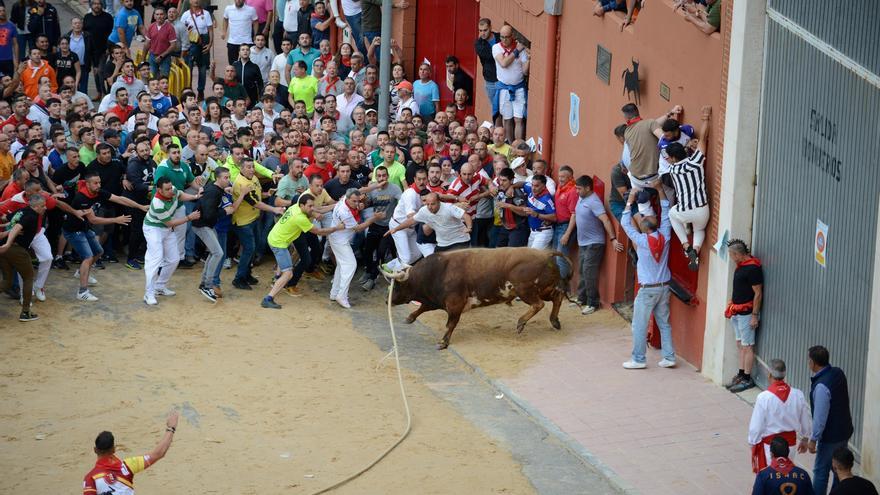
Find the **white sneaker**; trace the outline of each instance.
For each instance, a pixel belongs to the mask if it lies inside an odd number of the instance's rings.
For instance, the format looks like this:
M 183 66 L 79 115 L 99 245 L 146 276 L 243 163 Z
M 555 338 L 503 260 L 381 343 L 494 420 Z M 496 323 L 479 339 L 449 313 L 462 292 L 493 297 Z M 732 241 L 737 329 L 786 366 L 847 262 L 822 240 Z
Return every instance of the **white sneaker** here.
M 226 269 L 231 269 L 232 265 L 232 260 L 229 258 L 225 258 L 223 262 L 223 268 Z
M 339 298 L 338 298 L 334 300 L 341 306 L 346 309 L 351 309 L 351 305 L 347 299 Z
M 624 362 L 622 366 L 626 369 L 643 369 L 647 368 L 647 367 L 646 363 L 642 362 L 641 363 L 630 360 L 631 361 Z
M 664 368 L 672 368 L 676 366 L 676 362 L 664 358 L 664 359 L 659 362 L 657 366 Z
M 170 289 L 166 288 L 162 289 L 157 289 L 155 290 L 155 294 L 161 296 L 166 296 L 170 297 L 176 295 L 176 292 Z
M 46 300 L 45 290 L 42 288 L 38 288 L 34 289 L 33 294 L 36 299 L 41 302 L 45 302 Z
M 89 274 L 88 279 L 88 284 L 93 286 L 98 284 L 98 282 L 94 277 Z M 79 278 L 80 276 L 80 271 L 77 269 L 74 274 L 74 278 Z
M 86 291 L 77 293 L 77 299 L 81 301 L 87 301 L 91 302 L 98 301 L 97 297 L 90 293 L 90 291 L 86 290 Z
M 159 304 L 155 296 L 151 294 L 146 294 L 143 299 L 146 304 L 152 306 Z
M 597 309 L 598 308 L 589 305 L 585 305 L 587 306 L 584 306 L 581 312 L 582 315 L 588 315 L 594 313 Z

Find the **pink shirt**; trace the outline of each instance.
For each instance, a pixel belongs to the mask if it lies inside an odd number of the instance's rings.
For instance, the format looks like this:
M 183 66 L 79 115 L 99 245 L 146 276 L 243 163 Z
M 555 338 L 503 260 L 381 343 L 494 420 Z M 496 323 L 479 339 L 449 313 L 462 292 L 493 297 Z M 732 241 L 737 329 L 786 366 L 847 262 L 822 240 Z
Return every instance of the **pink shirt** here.
M 259 23 L 264 23 L 267 19 L 268 12 L 274 10 L 274 5 L 273 0 L 246 0 L 246 4 L 254 8 L 257 14 Z
M 159 55 L 166 51 L 170 47 L 173 42 L 177 41 L 176 32 L 172 24 L 166 21 L 160 28 L 159 23 L 154 23 L 149 26 L 147 33 L 148 38 L 150 38 L 150 52 L 155 55 Z

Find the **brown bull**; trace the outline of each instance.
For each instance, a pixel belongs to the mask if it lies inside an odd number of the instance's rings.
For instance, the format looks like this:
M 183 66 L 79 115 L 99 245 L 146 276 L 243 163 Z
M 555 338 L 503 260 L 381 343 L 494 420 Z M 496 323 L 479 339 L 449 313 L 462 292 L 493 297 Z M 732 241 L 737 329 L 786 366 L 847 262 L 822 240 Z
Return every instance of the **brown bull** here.
M 407 317 L 406 322 L 411 324 L 423 312 L 440 309 L 445 310 L 448 316 L 445 334 L 438 345 L 438 349 L 445 349 L 462 313 L 473 308 L 511 302 L 518 297 L 531 308 L 518 319 L 517 331 L 522 332 L 526 323 L 544 307 L 544 301 L 553 301 L 550 319 L 553 328 L 561 329 L 558 314 L 565 295 L 560 286 L 561 277 L 555 259 L 558 255 L 567 261 L 562 252 L 524 248 L 507 248 L 490 249 L 467 249 L 434 254 L 424 259 L 415 265 L 395 274 L 392 302 L 396 306 L 417 300 L 421 306 Z

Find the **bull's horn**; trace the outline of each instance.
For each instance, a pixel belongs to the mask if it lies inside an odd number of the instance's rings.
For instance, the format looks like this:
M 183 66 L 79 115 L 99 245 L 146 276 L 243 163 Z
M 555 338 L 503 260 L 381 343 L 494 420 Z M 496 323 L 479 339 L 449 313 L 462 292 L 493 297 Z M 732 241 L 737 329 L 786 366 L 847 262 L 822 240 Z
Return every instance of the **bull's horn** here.
M 407 280 L 409 276 L 411 268 L 411 266 L 406 266 L 403 270 L 397 271 L 393 276 L 393 278 L 397 281 L 402 282 Z

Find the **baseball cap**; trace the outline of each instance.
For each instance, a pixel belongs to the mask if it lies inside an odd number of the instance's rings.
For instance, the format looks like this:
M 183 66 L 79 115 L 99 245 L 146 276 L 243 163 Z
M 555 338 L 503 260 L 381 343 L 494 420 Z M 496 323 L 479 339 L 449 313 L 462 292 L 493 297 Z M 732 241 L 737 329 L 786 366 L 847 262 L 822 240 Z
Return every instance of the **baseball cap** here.
M 511 163 L 511 169 L 516 169 L 527 164 L 523 157 L 516 157 Z

